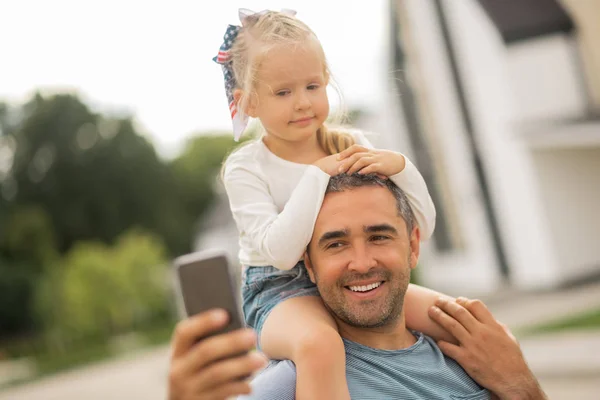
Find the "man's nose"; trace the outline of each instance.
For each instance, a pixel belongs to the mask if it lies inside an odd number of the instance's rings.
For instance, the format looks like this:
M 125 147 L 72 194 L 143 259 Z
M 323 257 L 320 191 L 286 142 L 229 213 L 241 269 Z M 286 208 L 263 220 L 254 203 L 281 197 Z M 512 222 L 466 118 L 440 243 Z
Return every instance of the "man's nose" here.
M 349 269 L 361 273 L 367 273 L 370 269 L 375 268 L 377 264 L 376 260 L 372 251 L 368 246 L 364 244 L 355 245 L 353 251 L 352 259 L 349 264 Z

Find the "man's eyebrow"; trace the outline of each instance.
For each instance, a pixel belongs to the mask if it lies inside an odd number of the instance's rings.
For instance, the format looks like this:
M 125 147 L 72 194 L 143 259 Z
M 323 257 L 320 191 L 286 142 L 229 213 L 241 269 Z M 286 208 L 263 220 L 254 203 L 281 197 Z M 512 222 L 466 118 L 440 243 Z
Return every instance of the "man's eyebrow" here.
M 398 232 L 396 228 L 395 228 L 391 225 L 385 223 L 383 224 L 365 226 L 362 230 L 366 233 L 375 233 L 386 232 L 396 234 L 398 234 Z
M 341 230 L 325 232 L 319 239 L 318 244 L 319 247 L 323 245 L 326 242 L 333 239 L 337 239 L 341 238 L 346 237 L 349 235 L 349 231 L 347 229 Z

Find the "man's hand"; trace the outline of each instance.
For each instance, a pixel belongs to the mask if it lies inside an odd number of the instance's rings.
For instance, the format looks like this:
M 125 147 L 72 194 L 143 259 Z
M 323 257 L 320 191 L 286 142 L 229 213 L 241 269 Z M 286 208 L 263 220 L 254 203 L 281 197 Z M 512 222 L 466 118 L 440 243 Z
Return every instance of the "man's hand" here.
M 442 341 L 437 343 L 444 354 L 457 361 L 476 382 L 491 391 L 500 399 L 547 399 L 529 368 L 523 356 L 518 343 L 506 326 L 498 322 L 487 308 L 481 301 L 459 298 L 455 301 L 441 297 L 429 311 L 430 317 L 448 331 L 460 342 L 456 345 Z
M 250 385 L 245 378 L 266 365 L 266 359 L 260 354 L 256 352 L 247 353 L 254 348 L 256 341 L 256 334 L 249 329 L 208 337 L 207 336 L 224 327 L 227 321 L 227 313 L 223 310 L 213 310 L 189 318 L 178 323 L 172 339 L 172 355 L 170 363 L 169 380 L 169 400 L 204 399 L 224 399 L 233 396 L 250 393 Z

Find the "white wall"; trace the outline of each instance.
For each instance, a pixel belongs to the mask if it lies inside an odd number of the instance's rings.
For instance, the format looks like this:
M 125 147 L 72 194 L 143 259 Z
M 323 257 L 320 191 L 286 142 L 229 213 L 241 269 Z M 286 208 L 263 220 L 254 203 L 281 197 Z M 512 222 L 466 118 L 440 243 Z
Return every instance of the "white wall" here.
M 558 281 L 558 264 L 551 248 L 547 222 L 540 208 L 540 194 L 529 152 L 519 136 L 519 128 L 515 123 L 516 115 L 519 115 L 519 106 L 509 89 L 518 83 L 512 78 L 509 67 L 511 55 L 507 50 L 498 32 L 480 6 L 473 0 L 459 1 L 444 0 L 444 4 L 448 13 L 451 31 L 457 47 L 459 67 L 465 83 L 467 99 L 472 114 L 477 143 L 483 162 L 490 189 L 513 284 L 522 288 L 539 288 L 553 286 Z
M 436 24 L 432 1 L 408 0 L 404 2 L 408 15 L 407 23 L 417 46 L 412 49 L 408 49 L 410 60 L 416 63 L 408 67 L 408 72 L 419 90 L 421 105 L 426 107 L 423 124 L 426 129 L 427 138 L 433 150 L 432 154 L 446 181 L 446 195 L 451 197 L 452 201 L 448 203 L 450 217 L 457 216 L 452 222 L 463 239 L 460 246 L 455 251 L 442 253 L 432 251 L 422 262 L 420 273 L 425 285 L 454 294 L 476 295 L 494 290 L 500 285 L 498 265 L 495 258 L 489 229 L 487 228 L 481 194 L 472 165 L 471 155 L 461 118 L 456 94 L 453 90 L 450 72 L 444 53 L 443 44 L 440 39 L 441 32 Z
M 540 184 L 545 213 L 548 220 L 552 238 L 552 244 L 560 266 L 560 277 L 564 280 L 576 279 L 600 267 L 600 147 L 550 149 L 541 149 L 532 153 Z
M 529 122 L 534 121 L 557 120 L 582 116 L 586 111 L 587 104 L 580 64 L 576 54 L 577 49 L 575 39 L 563 34 L 558 34 L 530 40 L 526 42 L 514 44 L 507 48 L 505 59 L 510 87 L 510 98 L 514 103 L 512 120 Z

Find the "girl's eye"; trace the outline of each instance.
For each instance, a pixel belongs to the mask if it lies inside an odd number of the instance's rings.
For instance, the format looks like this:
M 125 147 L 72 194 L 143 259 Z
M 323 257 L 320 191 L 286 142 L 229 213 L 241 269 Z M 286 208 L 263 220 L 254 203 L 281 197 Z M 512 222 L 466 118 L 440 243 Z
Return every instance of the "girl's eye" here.
M 285 96 L 290 93 L 288 90 L 283 90 L 276 92 L 276 96 L 280 96 L 281 97 Z
M 315 84 L 314 84 L 307 86 L 307 89 L 310 90 L 315 90 L 319 88 L 319 85 Z

